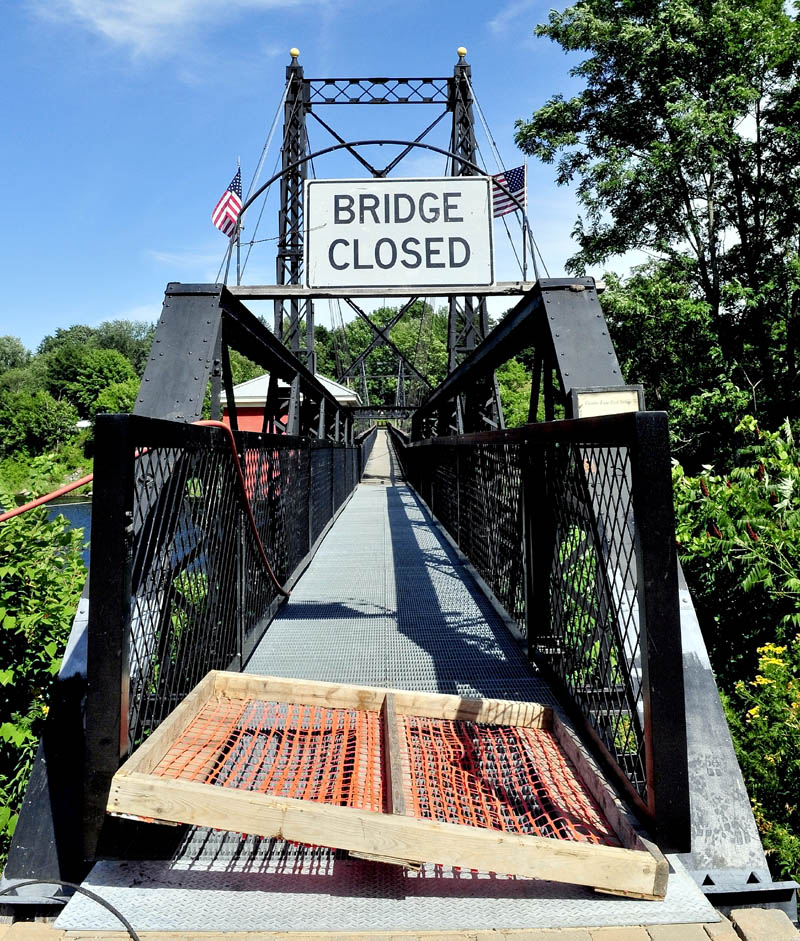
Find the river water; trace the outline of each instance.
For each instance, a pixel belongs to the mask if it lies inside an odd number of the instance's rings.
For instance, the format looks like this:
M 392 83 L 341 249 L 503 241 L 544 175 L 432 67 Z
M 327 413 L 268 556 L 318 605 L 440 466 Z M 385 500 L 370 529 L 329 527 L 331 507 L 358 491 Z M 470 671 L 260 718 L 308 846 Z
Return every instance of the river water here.
M 81 528 L 85 531 L 83 538 L 86 545 L 83 552 L 83 562 L 88 568 L 90 557 L 90 551 L 88 546 L 90 531 L 92 505 L 91 501 L 63 502 L 53 501 L 46 506 L 50 520 L 61 514 L 68 520 L 72 528 Z

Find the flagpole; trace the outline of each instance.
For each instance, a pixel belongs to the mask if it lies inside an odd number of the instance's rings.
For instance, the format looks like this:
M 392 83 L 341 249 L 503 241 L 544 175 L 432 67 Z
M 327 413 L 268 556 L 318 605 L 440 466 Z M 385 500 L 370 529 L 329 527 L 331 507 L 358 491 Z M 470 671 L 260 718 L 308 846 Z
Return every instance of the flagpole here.
M 241 284 L 241 259 L 240 250 L 241 220 L 238 220 L 236 228 L 236 280 L 237 286 Z M 240 173 L 240 157 L 237 156 L 237 167 Z
M 523 250 L 523 281 L 527 281 L 527 157 L 524 161 L 524 177 L 523 175 L 525 190 L 523 203 L 522 222 Z
M 232 256 L 232 239 L 229 239 L 229 243 L 228 248 L 226 253 L 225 270 L 224 278 L 223 282 L 226 286 L 228 283 L 228 279 Z

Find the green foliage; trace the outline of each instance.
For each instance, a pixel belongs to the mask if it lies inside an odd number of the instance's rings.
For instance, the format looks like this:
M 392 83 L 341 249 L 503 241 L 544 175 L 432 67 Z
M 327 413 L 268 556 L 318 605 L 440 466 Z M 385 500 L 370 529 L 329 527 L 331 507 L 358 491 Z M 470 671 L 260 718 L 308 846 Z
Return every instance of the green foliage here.
M 101 413 L 110 413 L 114 414 L 131 412 L 136 402 L 140 383 L 138 378 L 133 377 L 120 382 L 116 382 L 109 385 L 100 392 L 94 402 L 91 409 L 92 418 Z
M 69 384 L 67 391 L 70 397 L 76 404 L 82 417 L 90 417 L 97 397 L 109 386 L 136 380 L 134 369 L 128 360 L 118 351 L 110 349 L 90 349 L 85 352 L 78 365 L 75 380 Z
M 0 336 L 0 373 L 26 366 L 30 360 L 31 355 L 18 338 L 8 335 Z
M 232 380 L 234 385 L 256 378 L 264 374 L 264 368 L 235 350 L 229 350 Z
M 93 343 L 100 349 L 115 350 L 129 361 L 137 376 L 141 376 L 144 371 L 155 333 L 155 325 L 142 321 L 113 320 L 101 323 L 95 330 L 93 336 Z
M 0 797 L 5 810 L 0 816 L 0 860 L 4 857 L 16 823 L 18 811 L 30 771 L 38 738 L 48 709 L 48 693 L 59 666 L 86 573 L 81 559 L 82 531 L 70 529 L 63 517 L 48 523 L 46 510 L 35 510 L 0 524 Z M 8 504 L 9 496 L 0 494 L 0 503 Z
M 779 432 L 763 432 L 749 415 L 736 428 L 744 440 L 730 474 L 719 474 L 709 465 L 695 478 L 687 477 L 678 464 L 674 470 L 678 549 L 690 584 L 715 671 L 729 695 L 724 701 L 737 752 L 773 873 L 785 879 L 800 876 L 800 816 L 797 809 L 800 792 L 800 594 L 800 454 L 787 421 Z M 748 680 L 757 657 L 758 672 Z
M 725 705 L 740 765 L 746 778 L 758 825 L 775 878 L 797 880 L 800 876 L 800 633 L 785 644 L 768 643 L 758 648 L 758 667 L 754 680 L 738 682 L 732 695 L 726 698 Z
M 0 460 L 0 492 L 8 494 L 28 490 L 31 499 L 51 492 L 67 482 L 73 481 L 92 473 L 92 459 L 85 456 L 84 450 L 88 432 L 82 431 L 55 450 L 31 458 L 25 451 Z M 72 493 L 76 495 L 82 491 L 78 490 Z
M 511 359 L 502 365 L 496 373 L 505 421 L 507 427 L 517 427 L 528 422 L 528 416 L 532 382 L 530 374 L 518 359 Z
M 556 41 L 565 51 L 589 54 L 571 72 L 583 85 L 574 98 L 553 97 L 526 122 L 517 122 L 517 141 L 522 149 L 556 165 L 558 183 L 574 184 L 586 217 L 579 219 L 574 232 L 581 250 L 570 262 L 575 271 L 635 248 L 680 267 L 693 297 L 705 302 L 712 333 L 730 371 L 737 365 L 760 390 L 774 422 L 782 417 L 783 400 L 798 393 L 798 358 L 800 351 L 800 283 L 797 246 L 800 233 L 800 188 L 797 183 L 800 124 L 796 121 L 800 24 L 789 15 L 782 0 L 663 0 L 647 6 L 598 0 L 585 0 L 560 12 L 553 11 L 536 33 Z
M 779 432 L 770 433 L 760 430 L 752 416 L 746 416 L 736 429 L 746 438 L 737 463 L 728 476 L 716 474 L 710 466 L 696 479 L 685 477 L 680 466 L 676 466 L 674 480 L 679 523 L 677 534 L 680 551 L 687 561 L 710 560 L 736 574 L 744 592 L 761 587 L 772 603 L 775 628 L 780 639 L 788 629 L 800 629 L 800 450 L 795 444 L 788 420 Z

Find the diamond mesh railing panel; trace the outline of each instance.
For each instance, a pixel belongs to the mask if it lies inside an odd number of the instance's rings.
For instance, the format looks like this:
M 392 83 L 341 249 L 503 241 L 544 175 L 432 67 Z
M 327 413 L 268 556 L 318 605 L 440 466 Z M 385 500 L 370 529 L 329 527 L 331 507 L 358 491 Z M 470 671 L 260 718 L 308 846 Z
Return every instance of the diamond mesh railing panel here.
M 640 611 L 640 581 L 636 559 L 637 535 L 634 524 L 631 451 L 608 442 L 558 440 L 557 422 L 549 430 L 533 428 L 428 441 L 411 447 L 395 431 L 391 438 L 408 478 L 522 631 L 527 633 L 531 655 L 554 677 L 644 805 L 648 804 Z M 541 569 L 537 590 L 529 567 L 537 564 L 531 555 L 538 554 Z M 544 620 L 528 615 L 528 603 L 535 605 L 531 612 L 548 612 Z M 526 598 L 526 579 L 533 596 Z M 526 513 L 525 500 L 532 502 Z
M 554 445 L 543 452 L 546 469 L 548 499 L 555 538 L 550 575 L 551 633 L 539 648 L 544 658 L 644 801 L 647 797 L 639 620 L 639 597 L 632 504 L 630 458 L 628 448 L 590 448 Z
M 280 450 L 280 489 L 276 494 L 276 502 L 280 516 L 285 522 L 287 566 L 286 579 L 295 570 L 310 549 L 309 534 L 309 520 L 310 506 L 308 498 L 311 460 L 309 448 L 292 447 Z
M 460 546 L 506 610 L 524 631 L 525 622 L 524 573 L 523 554 L 520 550 L 522 535 L 522 488 L 521 447 L 517 442 L 495 445 L 479 444 L 460 455 L 461 473 L 458 493 L 462 520 Z
M 138 458 L 134 471 L 132 612 L 128 648 L 130 686 L 128 732 L 131 747 L 158 725 L 210 669 L 228 667 L 241 649 L 240 618 L 262 616 L 278 591 L 262 574 L 263 567 L 248 566 L 245 559 L 257 551 L 252 531 L 244 532 L 239 483 L 231 451 L 185 443 L 181 448 L 152 448 Z M 247 611 L 242 610 L 245 565 L 247 569 Z
M 332 454 L 328 448 L 314 448 L 311 452 L 311 540 L 312 544 L 316 541 L 333 512 L 332 474 Z
M 361 447 L 309 442 L 296 438 L 248 434 L 240 435 L 242 484 L 229 438 L 219 429 L 131 417 L 128 446 L 119 451 L 120 475 L 126 462 L 132 479 L 129 516 L 108 527 L 96 542 L 92 581 L 103 585 L 103 538 L 125 541 L 130 545 L 130 622 L 119 629 L 128 675 L 123 677 L 122 748 L 128 751 L 155 729 L 210 669 L 237 669 L 261 637 L 277 609 L 281 594 L 277 584 L 284 584 L 300 566 L 316 540 L 357 483 Z M 118 482 L 101 474 L 94 483 L 97 515 Z M 103 682 L 116 683 L 111 675 L 93 681 L 99 697 Z M 275 576 L 273 580 L 261 554 L 261 547 Z
M 333 452 L 333 511 L 337 511 L 344 501 L 347 492 L 346 487 L 347 454 L 344 450 L 340 449 Z

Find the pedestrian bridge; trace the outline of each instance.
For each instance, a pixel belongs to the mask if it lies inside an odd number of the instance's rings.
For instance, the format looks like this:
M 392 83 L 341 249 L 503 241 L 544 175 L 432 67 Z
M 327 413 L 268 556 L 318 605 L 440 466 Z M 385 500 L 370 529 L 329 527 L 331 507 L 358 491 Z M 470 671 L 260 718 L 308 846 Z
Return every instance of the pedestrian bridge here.
M 135 414 L 98 418 L 91 578 L 76 620 L 5 877 L 18 905 L 64 904 L 60 880 L 81 881 L 141 931 L 417 932 L 713 923 L 719 918 L 713 906 L 791 894 L 791 887 L 771 884 L 688 593 L 681 583 L 675 554 L 666 417 L 635 408 L 625 413 L 570 419 L 570 393 L 624 390 L 591 279 L 538 282 L 490 336 L 414 413 L 411 428 L 375 427 L 367 414 L 342 408 L 237 300 L 223 287 L 171 285 Z M 589 886 L 444 865 L 434 859 L 414 867 L 386 864 L 320 841 L 312 846 L 210 826 L 169 826 L 107 815 L 109 792 L 121 763 L 151 737 L 210 670 L 550 706 L 576 743 L 571 763 L 603 783 L 602 813 L 667 857 L 666 897 L 655 900 L 599 894 Z M 227 347 L 242 349 L 271 373 L 262 434 L 238 432 L 234 408 L 229 428 L 199 418 L 221 339 L 222 385 L 233 402 Z M 480 403 L 490 401 L 493 369 L 530 344 L 537 350 L 531 422 L 519 429 L 488 428 Z M 56 925 L 67 932 L 118 930 L 116 914 L 78 893 L 68 901 Z M 28 878 L 51 886 L 22 887 Z

